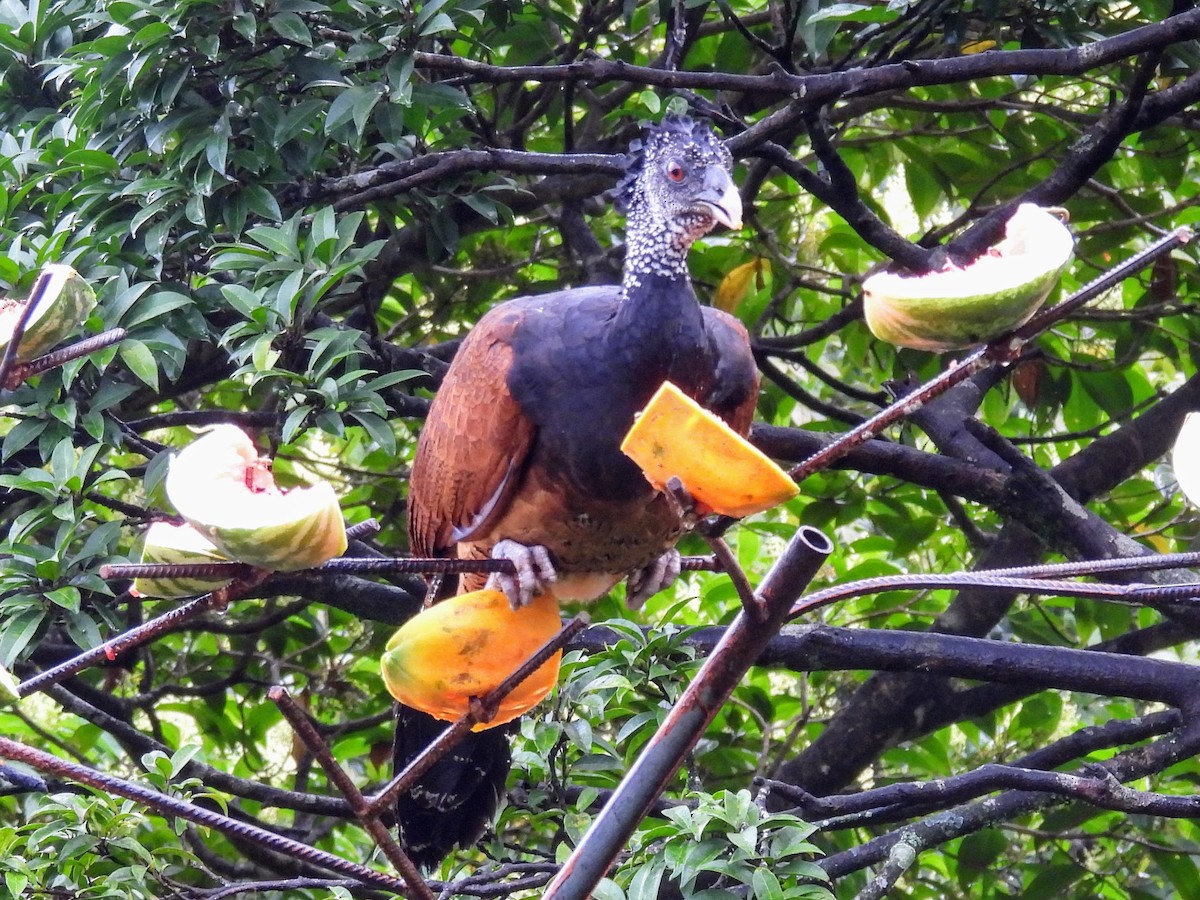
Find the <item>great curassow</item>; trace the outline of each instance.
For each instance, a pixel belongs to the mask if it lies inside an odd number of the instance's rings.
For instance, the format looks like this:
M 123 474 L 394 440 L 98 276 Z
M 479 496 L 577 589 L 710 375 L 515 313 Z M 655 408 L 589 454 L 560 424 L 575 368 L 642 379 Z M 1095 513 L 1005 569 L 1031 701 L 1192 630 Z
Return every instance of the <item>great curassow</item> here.
M 562 601 L 591 601 L 627 578 L 628 603 L 635 608 L 678 576 L 680 556 L 673 546 L 683 532 L 679 516 L 618 447 L 637 413 L 667 378 L 744 435 L 749 428 L 760 384 L 746 330 L 734 317 L 697 303 L 686 262 L 691 244 L 715 226 L 741 227 L 742 204 L 731 176 L 732 156 L 705 123 L 669 116 L 631 148 L 629 169 L 615 190 L 617 204 L 627 215 L 626 253 L 621 285 L 583 287 L 509 300 L 488 312 L 465 339 L 432 405 L 413 464 L 408 502 L 408 528 L 413 555 L 506 558 L 517 564 L 517 576 L 491 576 L 516 607 L 546 588 Z M 479 838 L 495 811 L 510 764 L 507 727 L 475 732 L 397 803 L 401 842 L 418 865 L 434 866 L 455 846 L 467 846 Z M 423 713 L 400 707 L 395 761 L 398 771 L 446 726 Z M 482 588 L 483 576 L 461 578 L 460 592 Z

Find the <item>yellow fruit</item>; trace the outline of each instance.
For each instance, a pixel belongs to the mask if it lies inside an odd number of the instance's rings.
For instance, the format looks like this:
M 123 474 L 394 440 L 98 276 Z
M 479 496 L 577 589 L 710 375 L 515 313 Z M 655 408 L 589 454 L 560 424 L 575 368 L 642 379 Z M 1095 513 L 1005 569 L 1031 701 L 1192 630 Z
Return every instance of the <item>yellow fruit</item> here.
M 640 414 L 622 443 L 621 450 L 638 464 L 652 485 L 661 490 L 671 477 L 678 477 L 701 511 L 711 510 L 721 514 L 742 517 L 770 508 L 795 496 L 799 489 L 786 473 L 713 414 L 703 408 L 667 380 Z
M 548 592 L 536 596 L 528 606 L 513 611 L 503 592 L 487 589 L 450 598 L 418 613 L 393 635 L 380 662 L 384 682 L 393 698 L 444 721 L 456 720 L 468 710 L 470 698 L 484 696 L 509 676 L 562 628 L 557 600 Z M 501 700 L 495 718 L 475 726 L 477 731 L 509 722 L 540 702 L 555 687 L 562 653 L 558 652 Z
M 729 271 L 722 280 L 715 293 L 713 303 L 715 307 L 729 313 L 733 314 L 755 287 L 761 288 L 764 276 L 770 274 L 770 261 L 762 257 L 756 257 L 750 261 L 740 265 Z

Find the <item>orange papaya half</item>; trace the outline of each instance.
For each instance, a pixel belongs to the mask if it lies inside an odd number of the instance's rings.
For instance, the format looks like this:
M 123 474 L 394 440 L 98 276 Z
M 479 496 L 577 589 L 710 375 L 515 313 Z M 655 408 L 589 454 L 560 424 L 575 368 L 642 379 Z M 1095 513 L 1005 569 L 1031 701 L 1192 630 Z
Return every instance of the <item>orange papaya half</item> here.
M 410 619 L 390 639 L 381 660 L 382 678 L 393 698 L 444 721 L 454 721 L 467 712 L 471 697 L 481 697 L 493 690 L 562 628 L 557 599 L 547 591 L 535 597 L 530 604 L 514 611 L 501 591 L 487 589 L 453 597 L 426 609 Z M 474 726 L 476 731 L 505 724 L 533 707 L 551 691 L 557 680 L 562 651 L 558 652 L 513 690 L 500 703 L 494 719 Z
M 649 482 L 660 491 L 672 477 L 678 477 L 701 511 L 711 511 L 735 517 L 743 517 L 770 508 L 796 496 L 799 488 L 783 470 L 711 412 L 705 409 L 671 382 L 666 381 L 639 415 L 621 445 L 621 450 L 639 465 Z

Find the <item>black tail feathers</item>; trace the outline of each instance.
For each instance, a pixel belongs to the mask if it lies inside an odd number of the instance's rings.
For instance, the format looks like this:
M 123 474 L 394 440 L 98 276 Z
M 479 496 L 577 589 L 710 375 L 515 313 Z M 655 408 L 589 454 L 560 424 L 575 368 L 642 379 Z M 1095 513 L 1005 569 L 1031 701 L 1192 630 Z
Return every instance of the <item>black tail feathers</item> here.
M 401 845 L 414 863 L 425 869 L 436 867 L 455 847 L 466 848 L 477 842 L 491 823 L 504 791 L 511 760 L 508 738 L 511 725 L 471 733 L 428 771 L 411 790 L 401 794 L 397 802 L 396 815 Z M 398 773 L 446 729 L 449 724 L 409 707 L 398 705 L 393 770 Z

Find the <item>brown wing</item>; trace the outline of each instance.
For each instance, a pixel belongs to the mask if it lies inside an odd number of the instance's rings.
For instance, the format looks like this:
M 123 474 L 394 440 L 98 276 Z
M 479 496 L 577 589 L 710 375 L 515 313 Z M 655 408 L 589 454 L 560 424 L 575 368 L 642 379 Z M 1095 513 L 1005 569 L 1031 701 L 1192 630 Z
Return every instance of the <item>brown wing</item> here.
M 743 437 L 748 433 L 757 404 L 760 376 L 752 352 L 748 331 L 739 320 L 725 312 L 709 307 L 703 307 L 705 323 L 717 360 L 714 387 L 704 405 L 716 413 Z
M 456 544 L 485 529 L 506 507 L 522 472 L 536 429 L 509 392 L 506 379 L 513 358 L 511 338 L 520 318 L 521 311 L 501 306 L 484 316 L 464 341 L 435 398 L 422 431 L 412 469 L 408 501 L 408 529 L 412 554 L 422 556 L 448 556 Z

